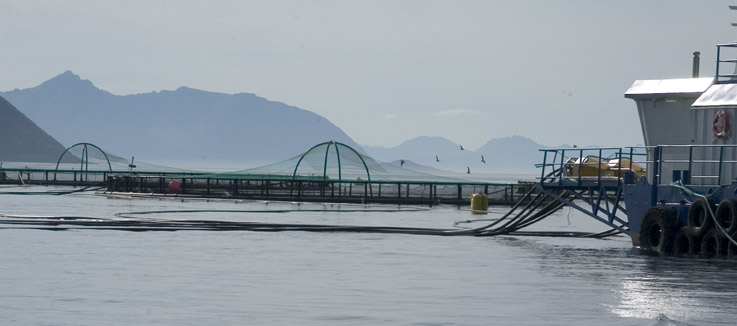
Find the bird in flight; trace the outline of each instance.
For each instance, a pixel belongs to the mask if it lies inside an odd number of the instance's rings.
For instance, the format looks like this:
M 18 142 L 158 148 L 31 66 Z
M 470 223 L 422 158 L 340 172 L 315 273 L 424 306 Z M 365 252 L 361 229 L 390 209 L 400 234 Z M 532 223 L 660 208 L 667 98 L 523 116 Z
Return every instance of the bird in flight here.
M 486 162 L 483 155 L 481 155 L 481 161 L 484 165 Z
M 462 145 L 458 145 L 460 146 L 460 150 L 464 150 L 463 146 Z
M 435 155 L 436 162 L 439 162 L 439 159 L 437 155 Z
M 470 167 L 467 167 L 467 174 L 470 174 Z
M 400 167 L 402 167 L 405 163 L 406 162 L 402 159 L 400 159 Z

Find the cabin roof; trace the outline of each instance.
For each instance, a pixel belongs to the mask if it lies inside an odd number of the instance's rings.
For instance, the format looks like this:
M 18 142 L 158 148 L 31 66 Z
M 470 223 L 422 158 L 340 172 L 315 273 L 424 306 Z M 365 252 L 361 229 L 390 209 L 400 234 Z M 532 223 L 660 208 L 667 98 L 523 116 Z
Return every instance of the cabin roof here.
M 710 87 L 693 103 L 692 108 L 696 109 L 719 108 L 737 108 L 737 84 L 715 84 Z
M 633 84 L 625 93 L 625 97 L 633 99 L 653 97 L 653 95 L 679 97 L 697 97 L 707 90 L 714 80 L 710 77 L 708 78 L 696 78 L 674 79 L 650 80 L 636 80 Z

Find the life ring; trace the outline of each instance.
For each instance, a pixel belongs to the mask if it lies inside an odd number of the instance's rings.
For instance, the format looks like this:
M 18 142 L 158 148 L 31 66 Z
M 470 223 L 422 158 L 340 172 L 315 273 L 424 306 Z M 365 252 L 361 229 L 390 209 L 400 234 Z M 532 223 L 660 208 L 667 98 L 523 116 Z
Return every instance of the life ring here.
M 661 254 L 671 253 L 674 242 L 674 237 L 679 228 L 675 209 L 659 206 L 661 207 L 652 207 L 647 210 L 643 219 L 640 230 L 640 248 L 647 251 L 652 251 Z
M 713 125 L 713 133 L 716 138 L 721 139 L 728 135 L 731 129 L 731 122 L 730 115 L 724 110 L 719 110 L 714 114 Z

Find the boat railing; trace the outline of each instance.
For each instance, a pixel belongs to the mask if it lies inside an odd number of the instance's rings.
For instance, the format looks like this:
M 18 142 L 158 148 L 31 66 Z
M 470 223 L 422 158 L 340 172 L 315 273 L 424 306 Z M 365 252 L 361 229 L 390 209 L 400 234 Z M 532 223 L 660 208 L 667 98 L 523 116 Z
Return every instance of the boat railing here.
M 654 172 L 650 180 L 652 184 L 668 184 L 678 180 L 687 185 L 722 185 L 731 183 L 737 176 L 737 145 L 662 145 L 653 148 L 652 152 Z
M 536 165 L 542 170 L 538 181 L 544 186 L 570 186 L 574 187 L 598 185 L 598 186 L 619 185 L 623 183 L 633 183 L 642 178 L 646 178 L 650 184 L 669 184 L 678 180 L 687 185 L 721 185 L 728 184 L 737 179 L 737 145 L 662 145 L 658 146 L 583 148 L 568 148 L 540 149 L 543 154 L 543 163 Z
M 540 183 L 547 185 L 570 186 L 590 186 L 594 184 L 612 184 L 616 185 L 620 183 L 626 178 L 634 178 L 638 175 L 644 175 L 648 164 L 646 151 L 646 147 L 604 147 L 600 148 L 564 148 L 540 149 L 543 154 L 543 163 L 537 165 L 541 170 Z
M 730 43 L 726 44 L 717 44 L 717 57 L 716 64 L 715 83 L 737 83 L 737 43 Z M 732 68 L 731 72 L 729 72 L 728 68 Z

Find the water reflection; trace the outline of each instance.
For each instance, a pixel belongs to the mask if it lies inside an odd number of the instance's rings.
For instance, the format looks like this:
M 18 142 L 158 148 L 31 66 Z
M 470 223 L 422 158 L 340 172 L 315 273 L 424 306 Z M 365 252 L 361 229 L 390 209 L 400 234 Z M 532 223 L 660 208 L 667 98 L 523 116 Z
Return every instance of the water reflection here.
M 509 238 L 501 242 L 508 246 L 519 248 L 532 255 L 539 265 L 537 271 L 554 277 L 559 283 L 577 287 L 576 294 L 585 298 L 565 298 L 570 301 L 579 299 L 582 307 L 598 305 L 606 312 L 624 318 L 641 318 L 655 321 L 661 314 L 668 316 L 657 321 L 656 325 L 728 325 L 734 325 L 734 308 L 737 304 L 737 260 L 704 259 L 649 256 L 629 247 L 627 241 L 612 240 L 522 238 Z
M 656 311 L 677 320 L 686 320 L 699 323 L 733 324 L 731 307 L 737 305 L 737 273 L 734 269 L 736 262 L 723 260 L 712 260 L 670 257 L 655 257 L 643 255 L 638 255 L 631 258 L 640 262 L 639 266 L 619 282 L 617 290 L 618 304 L 611 307 L 612 312 L 623 317 L 638 317 L 647 316 Z

